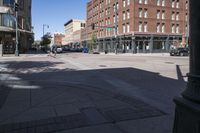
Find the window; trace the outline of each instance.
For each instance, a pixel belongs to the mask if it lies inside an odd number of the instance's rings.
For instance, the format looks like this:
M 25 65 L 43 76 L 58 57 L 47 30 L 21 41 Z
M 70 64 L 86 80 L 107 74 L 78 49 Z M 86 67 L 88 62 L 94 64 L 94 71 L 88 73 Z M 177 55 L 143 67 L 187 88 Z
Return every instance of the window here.
M 109 17 L 108 19 L 108 25 L 110 25 L 111 24 L 110 19 Z
M 139 32 L 142 32 L 142 22 L 139 22 Z
M 124 11 L 123 13 L 123 20 L 125 20 L 126 19 L 126 15 Z
M 163 22 L 162 27 L 162 33 L 166 32 L 165 31 L 165 24 Z
M 185 8 L 188 9 L 188 1 L 186 1 Z
M 179 12 L 177 12 L 176 16 L 176 20 L 179 20 Z
M 165 6 L 165 0 L 162 0 L 162 6 Z
M 117 15 L 117 22 L 119 22 L 119 15 Z
M 157 10 L 157 19 L 160 19 L 160 10 Z
M 175 12 L 173 10 L 172 15 L 172 20 L 175 20 Z
M 175 6 L 175 0 L 172 0 L 172 8 L 176 7 Z
M 127 33 L 131 32 L 130 31 L 130 25 L 131 24 L 127 23 Z
M 139 8 L 139 18 L 142 18 L 142 8 Z
M 113 22 L 115 25 L 116 20 L 115 16 L 113 16 Z
M 162 19 L 165 19 L 165 11 L 162 11 Z
M 177 0 L 176 4 L 176 8 L 179 8 L 180 4 L 179 5 L 179 0 Z
M 2 17 L 2 23 L 1 25 L 7 27 L 15 28 L 15 18 L 12 16 L 8 14 L 2 14 L 2 16 L 1 15 L 0 17 Z
M 130 5 L 130 0 L 127 0 L 127 5 Z
M 123 7 L 127 6 L 126 5 L 126 2 L 127 1 L 123 0 Z
M 126 27 L 124 23 L 123 25 L 123 33 L 127 32 L 126 31 Z
M 160 6 L 160 0 L 157 0 L 157 6 Z
M 172 33 L 175 33 L 175 26 L 176 25 L 172 24 Z
M 177 24 L 176 27 L 176 32 L 178 35 L 179 31 L 179 24 Z
M 119 3 L 117 3 L 116 6 L 117 6 L 117 10 L 119 10 Z
M 139 0 L 139 3 L 142 4 L 142 0 Z
M 148 0 L 145 0 L 144 3 L 144 4 L 148 4 Z
M 188 16 L 186 12 L 185 20 L 187 23 L 188 20 Z
M 160 23 L 157 23 L 157 31 L 159 34 L 160 30 Z
M 14 5 L 15 0 L 3 0 L 3 5 Z
M 144 18 L 147 18 L 148 17 L 148 13 L 146 8 L 144 11 Z
M 127 10 L 127 19 L 130 19 L 130 12 L 131 11 Z
M 116 12 L 116 8 L 114 3 L 113 7 L 113 11 Z
M 144 32 L 147 32 L 148 30 L 148 26 L 146 21 L 144 24 Z

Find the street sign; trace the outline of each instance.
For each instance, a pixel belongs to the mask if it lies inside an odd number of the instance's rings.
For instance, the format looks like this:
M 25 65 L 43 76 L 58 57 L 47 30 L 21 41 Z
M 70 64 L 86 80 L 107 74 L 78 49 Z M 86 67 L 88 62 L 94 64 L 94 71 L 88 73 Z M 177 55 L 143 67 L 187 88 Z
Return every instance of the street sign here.
M 106 30 L 113 30 L 113 27 L 106 27 Z

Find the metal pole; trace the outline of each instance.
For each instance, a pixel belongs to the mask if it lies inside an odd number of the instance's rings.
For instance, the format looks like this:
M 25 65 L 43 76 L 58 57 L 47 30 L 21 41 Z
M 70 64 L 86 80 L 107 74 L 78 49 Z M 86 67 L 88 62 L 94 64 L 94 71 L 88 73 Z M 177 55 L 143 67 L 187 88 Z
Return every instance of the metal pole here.
M 44 27 L 45 25 L 43 23 L 43 36 L 41 37 L 44 37 Z
M 15 56 L 19 56 L 18 42 L 18 10 L 16 10 L 16 43 Z M 16 1 L 14 2 L 18 4 L 18 0 L 14 0 Z
M 117 32 L 118 26 L 117 17 L 118 13 L 117 9 L 118 11 L 117 6 L 118 0 L 116 0 L 115 5 L 115 54 L 117 54 L 117 44 L 118 46 L 117 42 L 118 44 L 117 39 Z
M 182 94 L 183 97 L 177 98 L 174 100 L 176 104 L 175 117 L 174 128 L 173 133 L 199 133 L 200 131 L 200 59 L 199 61 L 200 53 L 200 36 L 199 38 L 200 30 L 200 25 L 199 27 L 200 19 L 200 14 L 198 13 L 200 5 L 200 1 L 194 0 L 190 0 L 189 2 L 190 7 L 189 9 L 190 17 L 189 21 L 190 25 L 190 29 L 189 33 L 191 41 L 190 48 L 190 70 L 188 76 L 188 81 L 186 89 Z

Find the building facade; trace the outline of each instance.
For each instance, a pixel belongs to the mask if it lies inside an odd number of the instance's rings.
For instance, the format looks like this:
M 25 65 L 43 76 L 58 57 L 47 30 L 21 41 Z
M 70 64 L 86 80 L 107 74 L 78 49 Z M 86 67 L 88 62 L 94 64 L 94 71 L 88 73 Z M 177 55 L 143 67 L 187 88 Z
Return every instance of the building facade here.
M 186 46 L 187 35 L 188 31 L 188 0 L 92 0 L 87 3 L 87 29 L 88 39 L 91 38 L 92 34 L 96 34 L 98 40 L 97 40 L 100 52 L 101 51 L 115 52 L 113 51 L 121 52 L 125 52 L 136 53 L 141 52 L 145 53 L 160 52 L 168 52 L 172 46 L 178 47 L 182 47 Z M 91 27 L 92 23 L 96 24 L 95 25 L 95 31 Z M 114 27 L 112 28 L 104 28 L 106 27 Z
M 62 46 L 62 41 L 64 37 L 65 36 L 61 33 L 54 33 L 54 44 L 58 46 Z
M 81 41 L 81 31 L 84 27 L 85 29 L 85 20 L 80 20 L 72 19 L 70 20 L 64 24 L 65 32 L 65 34 L 63 40 L 63 45 L 71 45 L 69 46 L 74 47 L 74 45 L 80 45 Z
M 16 34 L 15 30 L 16 28 L 14 6 L 15 0 L 0 0 L 0 44 L 3 44 L 3 50 L 4 54 L 10 54 L 14 53 L 15 49 L 15 42 Z M 19 41 L 19 51 L 22 53 L 26 52 L 31 46 L 34 38 L 33 39 L 32 24 L 32 19 L 31 12 L 32 4 L 32 0 L 18 0 L 19 5 L 18 10 L 18 29 L 19 37 L 18 35 Z

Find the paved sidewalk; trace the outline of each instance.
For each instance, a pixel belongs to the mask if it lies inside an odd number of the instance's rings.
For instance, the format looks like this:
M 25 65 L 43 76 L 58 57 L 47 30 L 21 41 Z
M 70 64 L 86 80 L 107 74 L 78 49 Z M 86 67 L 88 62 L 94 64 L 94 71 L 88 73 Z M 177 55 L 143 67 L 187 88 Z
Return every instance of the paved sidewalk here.
M 168 85 L 171 84 L 176 87 L 181 87 L 185 84 L 169 78 L 161 77 L 155 73 L 129 68 L 121 68 L 109 69 L 93 70 L 74 60 L 69 61 L 69 56 L 66 62 L 59 57 L 55 58 L 45 55 L 36 56 L 25 56 L 13 58 L 7 58 L 1 59 L 0 68 L 0 133 L 16 132 L 23 133 L 23 132 L 30 133 L 56 132 L 65 133 L 172 133 L 173 115 L 173 105 L 165 105 L 169 103 L 165 98 L 169 97 L 173 97 L 174 94 L 177 94 L 181 91 L 172 91 L 173 89 Z M 156 93 L 154 87 L 159 86 L 154 83 L 159 82 L 163 85 L 165 84 L 168 90 L 162 90 L 162 93 Z M 141 81 L 149 80 L 145 86 Z M 136 79 L 129 75 L 138 75 Z M 151 90 L 151 94 L 148 90 L 143 89 L 144 88 Z M 161 97 L 164 92 L 166 96 Z M 125 78 L 129 76 L 129 80 Z

